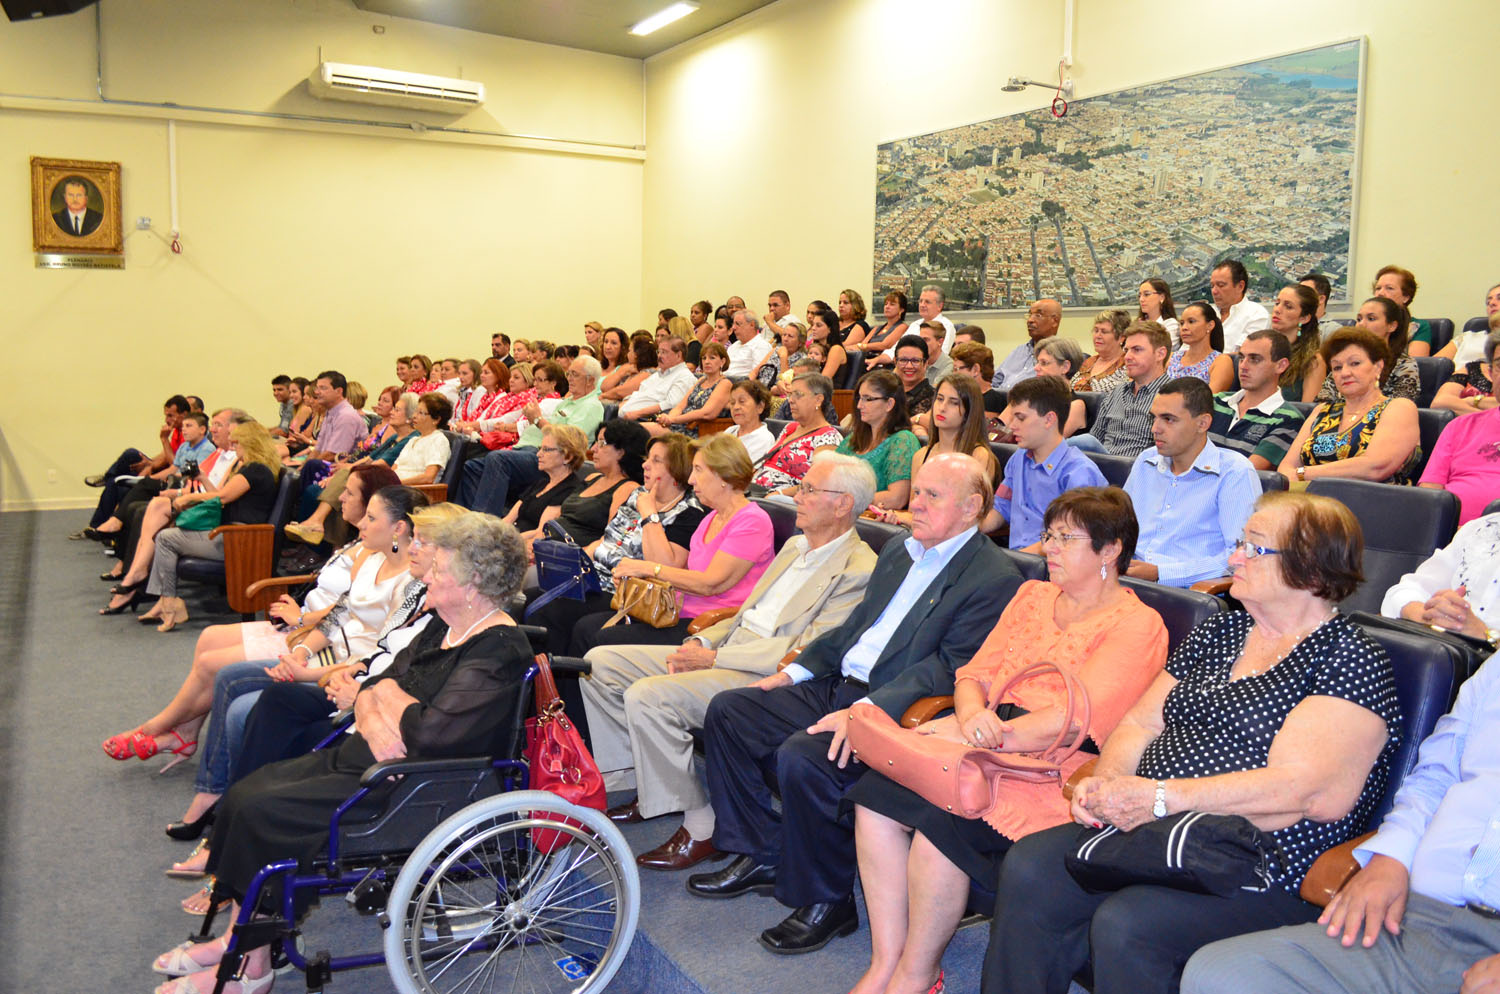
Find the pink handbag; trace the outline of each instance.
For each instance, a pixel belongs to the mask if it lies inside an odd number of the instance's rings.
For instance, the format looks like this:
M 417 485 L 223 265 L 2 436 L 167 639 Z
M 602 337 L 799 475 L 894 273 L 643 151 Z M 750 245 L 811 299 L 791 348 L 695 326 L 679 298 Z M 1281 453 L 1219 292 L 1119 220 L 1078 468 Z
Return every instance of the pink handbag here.
M 1051 662 L 1037 662 L 1012 675 L 996 699 L 1003 699 L 1014 684 L 1039 671 L 1053 670 L 1062 677 L 1068 694 L 1064 720 L 1056 738 L 1047 748 L 1035 754 L 1005 753 L 968 745 L 901 727 L 882 710 L 870 703 L 858 703 L 851 709 L 848 733 L 854 755 L 867 766 L 915 792 L 934 805 L 969 819 L 983 817 L 998 803 L 997 788 L 1004 780 L 1033 784 L 1062 783 L 1061 768 L 1081 747 L 1089 734 L 1090 706 L 1086 688 L 1073 674 Z M 1064 744 L 1070 727 L 1078 726 L 1071 742 Z

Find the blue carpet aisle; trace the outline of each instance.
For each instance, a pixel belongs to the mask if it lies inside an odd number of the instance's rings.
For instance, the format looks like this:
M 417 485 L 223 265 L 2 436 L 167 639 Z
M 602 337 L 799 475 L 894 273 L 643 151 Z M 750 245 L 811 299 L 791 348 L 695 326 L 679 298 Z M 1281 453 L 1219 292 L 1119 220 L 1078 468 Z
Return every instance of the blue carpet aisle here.
M 181 815 L 191 794 L 195 760 L 157 777 L 162 760 L 113 762 L 100 751 L 99 742 L 148 718 L 168 700 L 186 673 L 196 635 L 209 623 L 236 620 L 189 599 L 192 619 L 182 631 L 161 635 L 127 616 L 99 617 L 109 587 L 95 578 L 110 562 L 93 542 L 67 542 L 65 535 L 87 520 L 84 511 L 0 514 L 0 623 L 5 634 L 0 671 L 0 744 L 7 746 L 0 790 L 0 829 L 11 843 L 0 874 L 0 992 L 147 992 L 161 980 L 148 969 L 152 958 L 186 936 L 196 925 L 176 904 L 194 884 L 166 879 L 161 872 L 191 847 L 168 839 L 160 828 Z M 705 901 L 686 894 L 683 873 L 644 872 L 641 927 L 627 964 L 610 989 L 621 994 L 720 994 L 846 991 L 868 961 L 868 928 L 805 957 L 778 957 L 761 949 L 754 937 L 787 913 L 775 900 L 753 894 L 733 901 Z M 334 899 L 313 913 L 307 924 L 307 948 L 347 952 L 379 946 L 378 927 Z M 949 992 L 976 993 L 987 926 L 964 929 L 947 952 Z M 336 976 L 329 991 L 380 994 L 394 990 L 382 967 Z M 650 849 L 672 832 L 674 818 L 625 827 L 631 846 Z M 280 977 L 276 989 L 285 994 L 305 989 L 299 973 Z

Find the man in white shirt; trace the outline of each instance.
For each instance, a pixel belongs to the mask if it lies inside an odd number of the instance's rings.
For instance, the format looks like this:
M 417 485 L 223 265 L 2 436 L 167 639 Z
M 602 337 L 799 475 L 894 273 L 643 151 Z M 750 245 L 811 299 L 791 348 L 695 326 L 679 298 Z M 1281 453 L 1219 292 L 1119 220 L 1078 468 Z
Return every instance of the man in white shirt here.
M 914 322 L 919 328 L 922 323 L 934 322 L 942 327 L 943 333 L 939 350 L 945 357 L 953 345 L 956 331 L 954 324 L 942 311 L 945 304 L 945 296 L 941 288 L 935 285 L 928 285 L 922 288 L 918 300 L 918 312 L 922 322 Z M 878 355 L 872 356 L 867 360 L 867 369 L 894 366 L 896 343 Z M 916 333 L 909 328 L 907 334 Z
M 742 308 L 733 312 L 732 330 L 735 340 L 728 345 L 729 364 L 724 374 L 733 380 L 746 379 L 775 346 L 759 334 L 759 321 L 754 312 Z
M 1500 514 L 1480 516 L 1462 526 L 1448 546 L 1438 550 L 1414 571 L 1403 576 L 1399 582 L 1388 590 L 1382 602 L 1381 613 L 1388 617 L 1399 617 L 1487 641 L 1500 641 L 1500 565 Z
M 1246 298 L 1248 275 L 1243 265 L 1238 260 L 1224 260 L 1213 269 L 1210 278 L 1210 290 L 1216 309 L 1224 327 L 1224 351 L 1231 354 L 1236 352 L 1248 333 L 1270 327 L 1270 315 L 1265 307 Z
M 669 410 L 691 391 L 697 379 L 685 364 L 686 344 L 678 338 L 669 337 L 662 340 L 658 347 L 658 366 L 637 389 L 623 400 L 618 412 L 620 417 L 635 420 L 652 417 Z
M 775 672 L 784 656 L 844 621 L 861 599 L 877 557 L 853 529 L 856 516 L 873 498 L 876 483 L 873 471 L 860 459 L 831 452 L 819 452 L 795 495 L 799 534 L 788 540 L 738 611 L 687 639 L 681 646 L 599 646 L 587 652 L 592 674 L 581 683 L 594 755 L 611 789 L 628 789 L 633 768 L 637 799 L 607 812 L 613 821 L 629 823 L 676 811 L 684 812 L 683 823 L 665 844 L 636 858 L 647 869 L 681 870 L 718 854 L 711 841 L 715 821 L 708 797 L 694 772 L 692 730 L 701 728 L 710 699 L 720 691 L 748 685 Z
M 780 330 L 797 322 L 792 315 L 789 294 L 783 290 L 774 290 L 768 296 L 765 326 L 761 333 L 774 347 L 780 344 Z

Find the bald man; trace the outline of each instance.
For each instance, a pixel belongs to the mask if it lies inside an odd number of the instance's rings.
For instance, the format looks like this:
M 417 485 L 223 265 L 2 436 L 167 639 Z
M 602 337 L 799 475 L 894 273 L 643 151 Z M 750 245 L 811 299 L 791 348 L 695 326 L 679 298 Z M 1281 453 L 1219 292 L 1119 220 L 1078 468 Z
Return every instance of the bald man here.
M 1028 341 L 1015 348 L 996 370 L 990 386 L 994 389 L 1008 390 L 1017 383 L 1035 375 L 1036 350 L 1039 342 L 1058 333 L 1062 313 L 1060 302 L 1053 298 L 1043 298 L 1031 303 L 1026 320 Z
M 716 694 L 707 710 L 704 733 L 710 794 L 716 820 L 712 843 L 718 851 L 739 854 L 724 870 L 689 877 L 688 891 L 703 897 L 729 898 L 753 891 L 769 893 L 794 910 L 784 921 L 760 934 L 759 942 L 774 953 L 811 952 L 859 927 L 852 894 L 856 866 L 853 830 L 838 818 L 839 798 L 864 769 L 850 760 L 846 729 L 849 706 L 866 698 L 897 719 L 920 697 L 952 694 L 955 670 L 971 658 L 1022 581 L 1011 561 L 977 529 L 994 497 L 986 471 L 970 455 L 949 453 L 930 458 L 918 471 L 911 492 L 912 537 L 884 545 L 859 605 L 844 622 L 811 641 L 793 664 L 753 685 Z M 779 811 L 768 783 L 780 794 Z

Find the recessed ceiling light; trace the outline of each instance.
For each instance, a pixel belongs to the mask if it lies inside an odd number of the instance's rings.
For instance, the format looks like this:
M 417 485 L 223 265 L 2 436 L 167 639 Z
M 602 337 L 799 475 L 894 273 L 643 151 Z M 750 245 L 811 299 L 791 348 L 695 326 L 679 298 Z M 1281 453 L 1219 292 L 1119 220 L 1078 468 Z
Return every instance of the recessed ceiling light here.
M 699 9 L 699 4 L 691 2 L 676 2 L 660 11 L 643 19 L 630 28 L 630 33 L 639 36 L 648 35 L 665 26 L 678 20 Z

